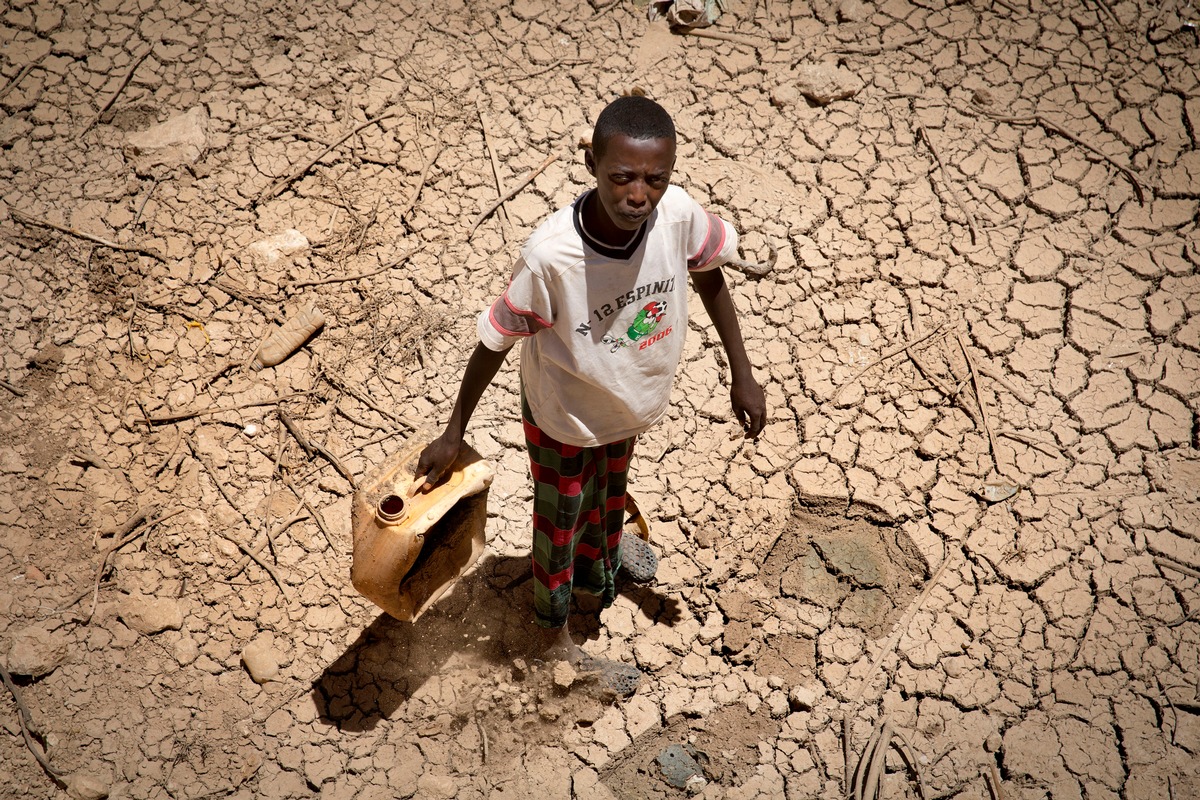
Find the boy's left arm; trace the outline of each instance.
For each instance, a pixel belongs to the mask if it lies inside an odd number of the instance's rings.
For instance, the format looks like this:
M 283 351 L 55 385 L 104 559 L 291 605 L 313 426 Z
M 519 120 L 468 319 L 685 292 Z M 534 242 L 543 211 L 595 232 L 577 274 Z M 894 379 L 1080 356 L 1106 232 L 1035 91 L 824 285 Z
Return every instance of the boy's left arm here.
M 754 377 L 745 349 L 734 305 L 723 276 L 722 270 L 718 267 L 707 271 L 691 273 L 692 282 L 716 330 L 726 352 L 731 367 L 731 400 L 735 416 L 742 425 L 747 438 L 756 438 L 766 424 L 766 400 L 763 390 Z

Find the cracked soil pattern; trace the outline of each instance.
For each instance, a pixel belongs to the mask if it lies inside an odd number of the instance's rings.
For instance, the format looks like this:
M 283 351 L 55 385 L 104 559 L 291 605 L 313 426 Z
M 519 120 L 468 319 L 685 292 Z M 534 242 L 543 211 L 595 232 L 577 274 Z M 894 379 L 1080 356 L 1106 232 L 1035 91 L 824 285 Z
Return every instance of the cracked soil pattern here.
M 880 798 L 1175 800 L 1200 797 L 1200 235 L 1200 13 L 1190 0 L 731 0 L 707 36 L 673 34 L 638 2 L 291 0 L 8 0 L 0 14 L 0 655 L 13 681 L 0 696 L 0 798 L 682 798 L 656 760 L 670 745 L 685 745 L 702 771 L 700 798 L 836 798 L 885 717 L 898 746 L 884 750 Z M 502 289 L 520 243 L 543 217 L 589 186 L 577 145 L 607 101 L 636 87 L 668 107 L 680 130 L 676 182 L 739 229 L 743 259 L 775 265 L 762 279 L 726 268 L 752 362 L 769 398 L 770 422 L 758 442 L 743 442 L 730 415 L 724 354 L 698 302 L 669 416 L 639 440 L 630 475 L 663 559 L 654 585 L 624 591 L 607 611 L 580 607 L 575 631 L 588 652 L 634 663 L 646 674 L 634 696 L 614 701 L 529 651 L 529 480 L 518 411 L 517 358 L 510 358 L 475 414 L 467 439 L 493 466 L 485 555 L 453 591 L 413 625 L 386 617 L 349 584 L 351 485 L 423 425 L 444 423 L 474 338 L 474 316 Z M 326 326 L 278 367 L 245 367 L 271 326 L 316 303 Z M 550 165 L 472 231 L 479 214 L 553 155 Z M 285 430 L 279 410 L 347 473 Z

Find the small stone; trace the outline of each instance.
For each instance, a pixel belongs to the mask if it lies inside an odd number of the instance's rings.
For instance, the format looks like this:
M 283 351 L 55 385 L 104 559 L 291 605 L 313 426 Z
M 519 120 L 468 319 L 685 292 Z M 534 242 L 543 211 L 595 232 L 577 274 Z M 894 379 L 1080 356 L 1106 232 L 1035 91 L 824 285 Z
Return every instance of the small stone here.
M 13 674 L 37 678 L 49 674 L 67 659 L 69 644 L 65 634 L 35 625 L 19 630 L 12 638 L 7 659 L 7 670 Z
M 788 697 L 789 706 L 794 711 L 807 711 L 813 709 L 825 693 L 823 687 L 817 688 L 809 686 L 794 686 L 789 690 Z
M 287 257 L 306 250 L 309 246 L 309 241 L 305 235 L 298 230 L 292 228 L 250 244 L 247 249 L 253 258 L 267 265 L 272 265 Z
M 558 661 L 555 665 L 552 673 L 554 684 L 559 687 L 564 689 L 568 689 L 573 685 L 577 678 L 578 674 L 573 666 L 569 663 L 565 661 Z
M 146 176 L 156 165 L 170 167 L 197 162 L 208 145 L 208 117 L 204 106 L 195 106 L 187 112 L 145 130 L 129 134 L 126 139 L 126 152 L 133 159 L 136 173 Z
M 281 658 L 279 652 L 273 647 L 271 642 L 265 639 L 255 639 L 243 649 L 241 658 L 242 662 L 251 678 L 256 684 L 262 684 L 274 679 L 279 671 Z
M 820 63 L 800 64 L 793 73 L 796 89 L 807 99 L 819 106 L 823 106 L 835 101 L 849 98 L 860 92 L 864 85 L 862 79 L 848 70 L 834 64 Z
M 67 795 L 75 800 L 101 800 L 109 796 L 112 779 L 111 773 L 106 774 L 103 769 L 87 769 L 71 774 L 65 778 Z
M 178 601 L 172 598 L 159 598 L 138 594 L 131 594 L 122 600 L 117 614 L 128 627 L 144 635 L 151 635 L 166 630 L 179 630 L 183 623 L 183 615 Z

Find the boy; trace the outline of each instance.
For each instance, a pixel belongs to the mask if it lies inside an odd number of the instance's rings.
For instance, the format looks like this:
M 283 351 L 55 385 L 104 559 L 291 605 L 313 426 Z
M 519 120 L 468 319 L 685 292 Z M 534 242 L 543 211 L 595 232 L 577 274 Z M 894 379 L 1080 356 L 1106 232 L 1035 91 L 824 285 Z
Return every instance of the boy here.
M 470 415 L 514 343 L 523 341 L 521 360 L 522 415 L 535 486 L 533 556 L 535 615 L 548 659 L 562 659 L 598 676 L 601 683 L 621 694 L 633 693 L 641 673 L 630 665 L 585 655 L 568 633 L 567 619 L 573 589 L 600 596 L 604 608 L 612 604 L 621 560 L 655 563 L 652 551 L 636 536 L 623 537 L 628 462 L 636 439 L 665 413 L 687 330 L 687 279 L 689 274 L 729 357 L 732 407 L 748 438 L 758 437 L 766 421 L 765 395 L 752 374 L 732 302 L 718 265 L 737 255 L 736 234 L 728 223 L 705 211 L 670 179 L 675 161 L 676 135 L 670 115 L 652 99 L 633 95 L 616 99 L 600 113 L 584 161 L 597 186 L 544 221 L 527 241 L 506 290 L 478 319 L 479 342 L 469 360 L 446 431 L 421 452 L 416 474 L 426 476 L 417 491 L 430 491 L 457 456 Z

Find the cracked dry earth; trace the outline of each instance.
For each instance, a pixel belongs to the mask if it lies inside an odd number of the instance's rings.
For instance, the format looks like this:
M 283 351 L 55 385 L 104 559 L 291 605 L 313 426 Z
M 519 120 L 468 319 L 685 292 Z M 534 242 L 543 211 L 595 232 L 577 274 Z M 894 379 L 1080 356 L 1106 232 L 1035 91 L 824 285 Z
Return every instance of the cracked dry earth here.
M 167 798 L 685 797 L 660 755 L 686 752 L 695 794 L 707 798 L 835 798 L 873 778 L 883 798 L 1194 798 L 1200 796 L 1200 456 L 1196 453 L 1200 384 L 1200 58 L 1194 8 L 1181 0 L 730 2 L 708 37 L 674 35 L 636 2 L 185 2 L 9 0 L 0 18 L 0 521 L 0 654 L 13 680 L 0 699 L 0 797 Z M 722 351 L 698 303 L 670 416 L 640 440 L 632 475 L 663 558 L 656 585 L 624 593 L 602 614 L 579 609 L 584 649 L 637 664 L 646 675 L 634 697 L 612 702 L 529 654 L 528 520 L 530 495 L 512 358 L 478 409 L 468 438 L 497 469 L 488 499 L 487 550 L 472 572 L 415 625 L 385 616 L 349 584 L 351 486 L 426 422 L 443 423 L 474 336 L 474 314 L 503 287 L 516 249 L 539 220 L 588 186 L 576 145 L 607 100 L 636 86 L 669 107 L 680 129 L 677 182 L 740 229 L 745 260 L 776 263 L 763 279 L 726 271 L 772 418 L 759 442 L 733 436 Z M 313 303 L 325 313 L 326 327 L 278 367 L 244 368 L 271 326 Z M 345 476 L 284 429 L 280 413 L 346 467 Z M 471 231 L 502 188 L 521 190 Z

